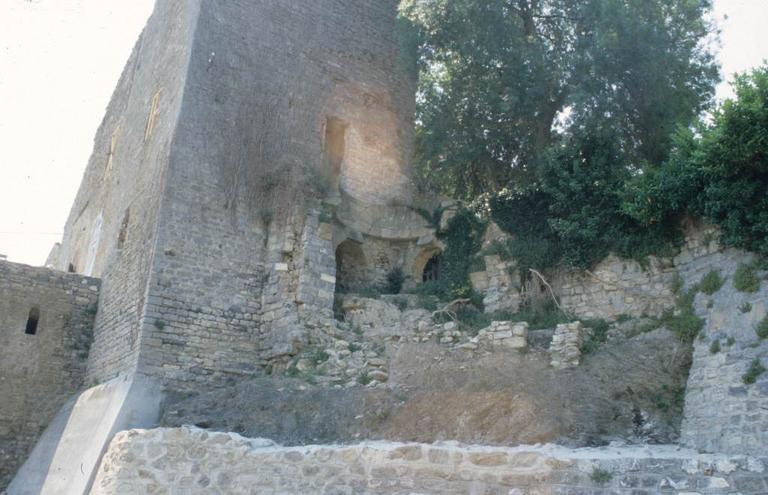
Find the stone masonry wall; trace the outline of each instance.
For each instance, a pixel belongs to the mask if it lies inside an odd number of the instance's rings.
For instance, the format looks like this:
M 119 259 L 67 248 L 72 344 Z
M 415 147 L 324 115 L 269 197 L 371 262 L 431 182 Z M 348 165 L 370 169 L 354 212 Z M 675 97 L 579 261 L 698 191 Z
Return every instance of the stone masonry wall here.
M 158 2 L 154 12 L 136 45 L 115 91 L 95 140 L 93 152 L 65 228 L 65 234 L 54 264 L 61 271 L 71 270 L 100 277 L 103 281 L 102 295 L 88 372 L 89 379 L 104 381 L 123 371 L 132 371 L 137 365 L 147 288 L 157 237 L 157 219 L 164 187 L 168 159 L 183 92 L 191 34 L 197 15 L 193 2 Z
M 710 452 L 761 454 L 768 448 L 768 373 L 763 373 L 754 384 L 744 384 L 743 377 L 752 362 L 756 360 L 768 369 L 768 339 L 761 339 L 756 332 L 757 327 L 768 315 L 768 286 L 764 272 L 760 274 L 761 289 L 754 293 L 740 292 L 733 287 L 733 275 L 739 264 L 752 262 L 753 256 L 735 249 L 721 249 L 709 243 L 700 243 L 690 258 L 681 263 L 681 273 L 688 288 L 697 283 L 712 270 L 716 270 L 725 281 L 722 287 L 712 295 L 698 293 L 694 303 L 696 313 L 705 320 L 704 329 L 694 343 L 694 357 L 687 388 L 681 441 L 684 445 Z
M 438 445 L 367 443 L 352 446 L 280 447 L 267 440 L 251 440 L 235 435 L 184 428 L 146 431 L 136 430 L 118 433 L 104 458 L 92 490 L 91 495 L 123 495 L 143 493 L 228 494 L 384 494 L 468 494 L 472 495 L 489 494 L 586 494 L 649 495 L 659 493 L 720 494 L 737 492 L 745 495 L 766 493 L 766 459 L 737 456 L 699 455 L 693 451 L 667 446 L 588 449 L 574 450 L 553 446 L 505 448 L 495 447 L 465 447 L 454 444 Z
M 92 335 L 94 319 L 99 293 L 100 280 L 82 276 L 0 261 L 0 492 L 5 487 L 20 465 L 24 462 L 39 436 L 62 405 L 82 387 Z M 33 307 L 39 308 L 39 319 L 36 333 L 32 335 L 26 333 L 28 318 Z
M 255 374 L 266 361 L 297 350 L 311 337 L 303 325 L 325 317 L 330 324 L 335 269 L 327 225 L 310 212 L 319 198 L 311 191 L 328 171 L 324 156 L 327 119 L 344 120 L 347 134 L 339 181 L 345 197 L 380 206 L 410 198 L 407 163 L 413 114 L 413 80 L 401 62 L 395 31 L 396 0 L 351 2 L 339 0 L 217 0 L 200 3 L 200 13 L 194 32 L 182 107 L 171 148 L 167 182 L 159 215 L 157 249 L 152 265 L 141 352 L 141 370 L 168 378 L 183 388 L 213 377 L 236 377 Z M 304 185 L 297 190 L 289 186 L 294 181 Z

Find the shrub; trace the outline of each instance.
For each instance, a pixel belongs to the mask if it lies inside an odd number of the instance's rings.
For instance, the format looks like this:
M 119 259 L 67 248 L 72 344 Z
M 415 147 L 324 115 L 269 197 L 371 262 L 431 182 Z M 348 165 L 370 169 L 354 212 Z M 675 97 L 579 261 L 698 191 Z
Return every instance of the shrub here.
M 395 267 L 387 273 L 386 277 L 386 281 L 383 289 L 383 293 L 388 294 L 397 294 L 401 293 L 402 289 L 405 279 L 405 275 L 401 267 Z
M 329 360 L 330 356 L 325 350 L 319 349 L 314 352 L 310 355 L 310 359 L 315 365 L 319 365 L 324 363 Z
M 753 384 L 757 381 L 757 378 L 765 372 L 766 368 L 760 362 L 759 358 L 755 358 L 751 363 L 746 373 L 742 376 L 742 380 L 744 384 L 748 385 Z
M 398 297 L 393 299 L 392 302 L 401 312 L 406 310 L 407 309 L 409 304 L 407 299 L 406 299 L 402 297 Z
M 726 341 L 726 345 L 729 346 L 729 347 L 734 345 L 736 341 L 734 337 L 730 336 L 729 336 Z
M 709 350 L 711 354 L 716 354 L 720 352 L 721 350 L 721 345 L 719 340 L 716 340 L 711 343 Z
M 357 379 L 357 383 L 364 386 L 369 384 L 372 382 L 372 378 L 369 376 L 367 372 L 362 372 L 358 375 Z
M 671 311 L 664 314 L 662 318 L 662 324 L 676 335 L 680 341 L 689 343 L 694 341 L 699 334 L 705 322 L 695 314 L 692 309 L 686 309 L 681 310 L 678 315 Z
M 766 317 L 759 323 L 755 330 L 755 331 L 757 335 L 760 339 L 764 339 L 768 338 L 768 317 Z
M 634 182 L 634 193 L 628 200 L 626 206 L 633 216 L 649 226 L 666 219 L 687 214 L 699 216 L 719 226 L 722 234 L 721 240 L 725 245 L 744 249 L 763 255 L 768 254 L 768 187 L 768 82 L 768 64 L 737 77 L 734 86 L 736 99 L 727 101 L 713 113 L 712 124 L 701 124 L 697 130 L 681 129 L 676 136 L 674 149 L 668 161 L 658 170 L 641 176 Z
M 583 354 L 590 354 L 594 352 L 603 344 L 607 341 L 607 333 L 610 327 L 607 321 L 603 319 L 596 319 L 594 320 L 587 320 L 582 322 L 583 326 L 591 330 L 591 334 L 588 339 L 585 339 L 582 344 L 581 350 Z
M 724 284 L 724 280 L 718 271 L 712 270 L 701 280 L 698 286 L 699 290 L 704 293 L 708 295 L 712 295 L 716 293 Z
M 742 313 L 747 313 L 751 312 L 753 308 L 751 304 L 752 303 L 746 302 L 743 304 L 742 304 L 739 308 Z
M 595 467 L 592 472 L 590 477 L 592 481 L 598 484 L 603 485 L 609 483 L 613 479 L 613 475 L 610 471 Z
M 160 319 L 156 319 L 154 322 L 154 326 L 159 330 L 163 330 L 166 326 L 167 324 L 164 320 Z
M 514 314 L 503 314 L 507 318 L 497 321 L 528 322 L 530 330 L 538 330 L 554 328 L 559 324 L 572 322 L 575 319 L 561 310 L 550 300 L 548 303 L 540 307 L 527 307 L 520 311 Z
M 475 335 L 482 329 L 491 325 L 491 318 L 475 307 L 466 305 L 459 308 L 456 313 L 457 318 L 460 324 L 471 333 Z
M 760 287 L 760 280 L 756 273 L 756 266 L 753 264 L 747 264 L 741 263 L 737 268 L 734 274 L 733 283 L 734 288 L 742 292 L 750 293 L 754 293 L 758 291 Z
M 674 295 L 679 295 L 684 287 L 684 281 L 681 275 L 676 272 L 673 277 L 671 284 L 671 289 Z

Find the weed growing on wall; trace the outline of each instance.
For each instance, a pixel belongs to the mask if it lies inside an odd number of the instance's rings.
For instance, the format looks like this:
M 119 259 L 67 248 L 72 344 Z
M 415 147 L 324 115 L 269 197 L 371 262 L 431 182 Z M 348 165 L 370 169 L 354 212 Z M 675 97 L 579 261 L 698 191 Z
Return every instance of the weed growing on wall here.
M 742 263 L 738 265 L 733 278 L 733 284 L 734 288 L 742 292 L 749 293 L 756 293 L 760 288 L 760 280 L 756 273 L 757 266 L 754 264 L 748 264 Z
M 764 339 L 768 338 L 768 317 L 766 317 L 759 323 L 755 330 L 755 331 L 757 335 L 760 339 Z
M 716 340 L 711 343 L 709 350 L 711 354 L 716 354 L 720 352 L 721 350 L 721 345 L 719 340 Z
M 756 383 L 758 377 L 764 373 L 766 369 L 761 363 L 759 358 L 755 358 L 751 363 L 746 373 L 742 376 L 742 380 L 744 384 L 749 385 Z
M 602 485 L 609 483 L 613 479 L 613 475 L 610 471 L 595 467 L 590 475 L 590 479 L 597 484 Z
M 703 277 L 698 286 L 700 291 L 708 295 L 712 295 L 718 291 L 723 286 L 725 281 L 724 281 L 719 272 L 720 271 L 712 270 Z

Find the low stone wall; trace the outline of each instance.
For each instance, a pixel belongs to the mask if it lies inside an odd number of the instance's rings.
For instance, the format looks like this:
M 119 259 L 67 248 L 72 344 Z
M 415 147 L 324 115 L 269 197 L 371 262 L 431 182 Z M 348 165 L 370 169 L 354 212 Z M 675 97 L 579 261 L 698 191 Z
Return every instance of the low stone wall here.
M 99 293 L 100 280 L 72 274 L 0 261 L 0 492 L 5 487 L 18 468 L 25 460 L 40 435 L 60 408 L 83 384 L 88 355 L 93 336 L 93 325 Z M 35 329 L 28 326 L 33 311 L 37 312 Z
M 454 444 L 440 445 L 369 443 L 349 446 L 280 447 L 267 440 L 250 440 L 236 435 L 183 428 L 179 429 L 135 430 L 118 434 L 104 458 L 91 493 L 97 495 L 160 493 L 209 494 L 217 493 L 238 494 L 442 494 L 653 494 L 663 492 L 697 494 L 721 494 L 737 492 L 745 495 L 766 493 L 766 459 L 735 456 L 704 455 L 670 446 L 638 447 L 613 447 L 573 450 L 555 446 L 505 448 L 489 447 L 465 447 Z

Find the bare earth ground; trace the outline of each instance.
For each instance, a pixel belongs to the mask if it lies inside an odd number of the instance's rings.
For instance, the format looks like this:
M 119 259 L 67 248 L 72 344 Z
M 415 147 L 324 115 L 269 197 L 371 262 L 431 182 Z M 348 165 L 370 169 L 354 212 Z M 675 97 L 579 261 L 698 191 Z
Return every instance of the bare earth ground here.
M 169 397 L 165 406 L 163 422 L 164 426 L 195 425 L 220 431 L 233 431 L 249 437 L 269 438 L 288 445 L 319 443 L 346 443 L 364 439 L 429 442 L 451 440 L 474 444 L 507 445 L 555 442 L 571 446 L 599 445 L 611 441 L 666 443 L 677 440 L 683 406 L 680 399 L 690 363 L 690 349 L 664 329 L 634 337 L 613 340 L 583 358 L 579 368 L 560 371 L 550 368 L 547 350 L 534 347 L 524 354 L 516 351 L 475 352 L 449 348 L 435 343 L 388 344 L 390 381 L 384 387 L 322 388 L 295 379 L 261 378 L 210 391 Z

